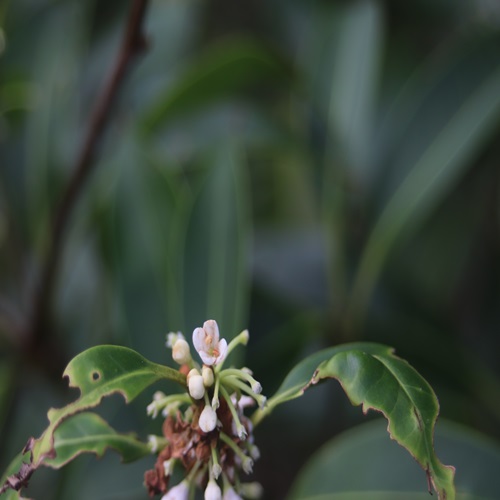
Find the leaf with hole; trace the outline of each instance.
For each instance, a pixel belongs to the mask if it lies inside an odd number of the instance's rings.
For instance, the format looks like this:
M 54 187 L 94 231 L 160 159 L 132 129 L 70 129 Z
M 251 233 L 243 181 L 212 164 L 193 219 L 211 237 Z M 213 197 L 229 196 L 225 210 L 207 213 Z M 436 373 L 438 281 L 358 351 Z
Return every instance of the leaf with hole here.
M 178 371 L 172 368 L 153 363 L 131 349 L 119 346 L 99 346 L 87 350 L 76 356 L 68 365 L 63 376 L 68 377 L 70 387 L 80 388 L 81 397 L 74 402 L 62 408 L 49 410 L 48 415 L 50 424 L 40 438 L 34 440 L 32 447 L 34 468 L 38 467 L 42 461 L 48 458 L 54 458 L 54 434 L 57 428 L 69 417 L 84 410 L 97 406 L 105 396 L 117 393 L 121 394 L 128 403 L 154 382 L 164 379 L 172 380 L 184 385 L 185 377 Z

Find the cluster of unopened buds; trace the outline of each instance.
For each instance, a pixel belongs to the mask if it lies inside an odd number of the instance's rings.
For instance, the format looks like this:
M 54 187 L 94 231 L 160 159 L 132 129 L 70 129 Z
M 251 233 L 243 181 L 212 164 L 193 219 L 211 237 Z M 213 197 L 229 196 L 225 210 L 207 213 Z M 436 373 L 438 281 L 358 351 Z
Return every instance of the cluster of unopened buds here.
M 145 484 L 150 495 L 163 494 L 161 500 L 187 500 L 194 497 L 195 488 L 202 488 L 205 500 L 235 500 L 243 498 L 253 499 L 261 496 L 262 490 L 260 484 L 253 482 L 241 482 L 240 473 L 251 474 L 254 461 L 259 458 L 259 450 L 254 444 L 251 421 L 242 413 L 245 407 L 256 405 L 263 408 L 267 400 L 261 393 L 261 384 L 255 380 L 250 369 L 223 368 L 224 362 L 231 351 L 240 344 L 246 345 L 249 337 L 248 330 L 243 331 L 228 344 L 225 339 L 221 339 L 216 321 L 208 319 L 203 326 L 194 330 L 192 338 L 193 344 L 202 361 L 201 365 L 192 358 L 189 344 L 180 332 L 167 334 L 167 347 L 171 348 L 173 360 L 180 365 L 179 370 L 186 375 L 187 392 L 179 394 L 167 395 L 161 392 L 155 393 L 152 402 L 147 408 L 147 413 L 155 419 L 160 413 L 164 418 L 161 436 L 149 436 L 149 445 L 152 452 L 157 454 L 155 468 L 145 473 Z M 174 486 L 170 485 L 171 477 L 180 470 L 182 479 Z

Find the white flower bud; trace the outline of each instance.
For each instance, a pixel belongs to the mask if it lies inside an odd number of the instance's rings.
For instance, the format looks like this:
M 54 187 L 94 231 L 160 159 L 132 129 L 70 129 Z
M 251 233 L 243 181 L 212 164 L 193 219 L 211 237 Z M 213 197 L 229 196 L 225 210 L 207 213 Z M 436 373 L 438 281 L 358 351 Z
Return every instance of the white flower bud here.
M 258 460 L 260 457 L 260 452 L 259 448 L 255 445 L 250 445 L 249 450 L 250 456 L 251 456 L 253 460 Z
M 190 349 L 189 345 L 186 340 L 182 338 L 178 338 L 174 344 L 172 350 L 172 356 L 175 362 L 181 365 L 189 363 L 191 359 Z
M 210 366 L 204 365 L 202 369 L 202 375 L 205 387 L 209 387 L 213 385 L 214 381 L 214 375 L 213 370 Z
M 245 473 L 247 474 L 251 474 L 253 470 L 253 461 L 250 457 L 246 457 L 244 459 L 243 458 L 242 467 Z
M 200 415 L 199 420 L 199 426 L 202 431 L 206 433 L 213 431 L 215 429 L 217 422 L 217 415 L 210 405 L 206 405 Z
M 253 392 L 256 394 L 260 394 L 262 391 L 262 387 L 260 383 L 256 381 L 251 386 Z
M 181 332 L 170 332 L 171 333 L 168 333 L 166 339 L 167 337 L 166 345 L 167 347 L 172 349 L 177 340 L 181 339 L 185 339 Z
M 218 478 L 222 472 L 222 467 L 217 463 L 213 465 L 212 469 L 212 473 L 215 479 L 219 479 Z
M 193 374 L 189 376 L 193 370 L 187 376 L 189 393 L 193 399 L 197 400 L 202 399 L 205 393 L 205 388 L 203 382 L 203 377 L 199 374 Z
M 172 473 L 173 472 L 175 459 L 170 459 L 163 462 L 164 472 L 164 473 L 166 477 L 171 475 Z
M 161 500 L 188 500 L 189 494 L 189 484 L 186 479 L 182 481 L 182 482 L 170 489 L 166 494 L 161 497 Z
M 148 438 L 148 445 L 152 453 L 156 453 L 158 451 L 159 445 L 157 436 L 153 435 L 149 435 Z
M 220 488 L 214 479 L 210 479 L 205 490 L 204 499 L 207 500 L 222 500 L 222 493 Z

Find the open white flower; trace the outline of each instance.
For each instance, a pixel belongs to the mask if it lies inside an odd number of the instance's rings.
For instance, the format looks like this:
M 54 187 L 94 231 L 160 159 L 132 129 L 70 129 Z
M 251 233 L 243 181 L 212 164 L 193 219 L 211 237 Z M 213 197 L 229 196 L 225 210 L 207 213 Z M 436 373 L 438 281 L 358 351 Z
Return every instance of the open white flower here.
M 203 328 L 198 327 L 193 332 L 193 344 L 200 356 L 204 364 L 209 365 L 207 366 L 215 365 L 223 361 L 226 355 L 228 346 L 225 339 L 219 339 L 219 329 L 216 320 L 208 320 L 204 322 Z

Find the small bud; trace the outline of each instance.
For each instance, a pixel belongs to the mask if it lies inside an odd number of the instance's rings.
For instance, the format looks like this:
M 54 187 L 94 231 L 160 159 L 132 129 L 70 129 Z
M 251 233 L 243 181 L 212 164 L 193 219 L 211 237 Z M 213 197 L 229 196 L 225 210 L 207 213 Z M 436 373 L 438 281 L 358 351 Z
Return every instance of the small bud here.
M 213 385 L 214 381 L 214 375 L 213 370 L 210 366 L 204 365 L 202 369 L 202 375 L 205 387 L 210 387 Z
M 168 441 L 163 437 L 161 436 L 149 435 L 148 438 L 148 446 L 150 450 L 152 453 L 156 453 L 160 451 L 168 445 Z
M 153 435 L 149 435 L 148 438 L 148 446 L 152 453 L 156 453 L 157 452 L 159 447 L 158 440 L 157 436 Z
M 242 466 L 243 469 L 246 474 L 251 474 L 253 470 L 253 460 L 249 457 L 245 457 L 245 459 L 243 459 Z
M 217 415 L 210 405 L 206 405 L 200 415 L 199 420 L 199 426 L 202 431 L 206 433 L 213 431 L 215 429 L 217 422 Z
M 210 479 L 205 490 L 204 499 L 207 500 L 222 500 L 222 493 L 220 488 L 214 479 Z
M 262 387 L 260 383 L 256 381 L 251 386 L 253 392 L 256 394 L 260 394 L 262 391 Z
M 192 370 L 188 375 L 188 385 L 189 393 L 192 398 L 197 400 L 202 399 L 205 393 L 205 388 L 203 382 L 203 377 L 199 373 L 195 374 L 191 374 Z
M 212 473 L 215 479 L 219 479 L 218 478 L 222 472 L 222 467 L 217 463 L 213 465 L 212 469 Z
M 153 419 L 157 417 L 158 413 L 158 406 L 157 401 L 153 400 L 147 407 L 147 415 L 152 417 Z
M 260 452 L 259 448 L 255 445 L 250 445 L 248 450 L 252 459 L 256 461 L 257 460 L 260 458 Z
M 242 483 L 240 486 L 241 493 L 244 497 L 253 500 L 260 499 L 263 493 L 263 489 L 261 484 L 257 482 L 252 482 L 250 483 Z
M 163 462 L 164 472 L 164 474 L 166 477 L 171 475 L 173 471 L 175 460 L 176 459 L 170 459 Z
M 171 332 L 167 334 L 166 339 L 167 337 L 166 345 L 167 347 L 172 349 L 178 339 L 184 339 L 184 337 L 181 332 Z
M 178 338 L 174 344 L 172 350 L 172 356 L 174 361 L 180 365 L 186 364 L 190 362 L 191 358 L 190 349 L 189 345 L 186 340 L 182 338 Z
M 247 345 L 249 338 L 249 334 L 248 330 L 245 330 L 240 333 L 242 339 L 242 343 L 243 345 Z
M 246 440 L 248 434 L 246 430 L 242 424 L 238 430 L 237 428 L 237 434 L 240 440 Z

